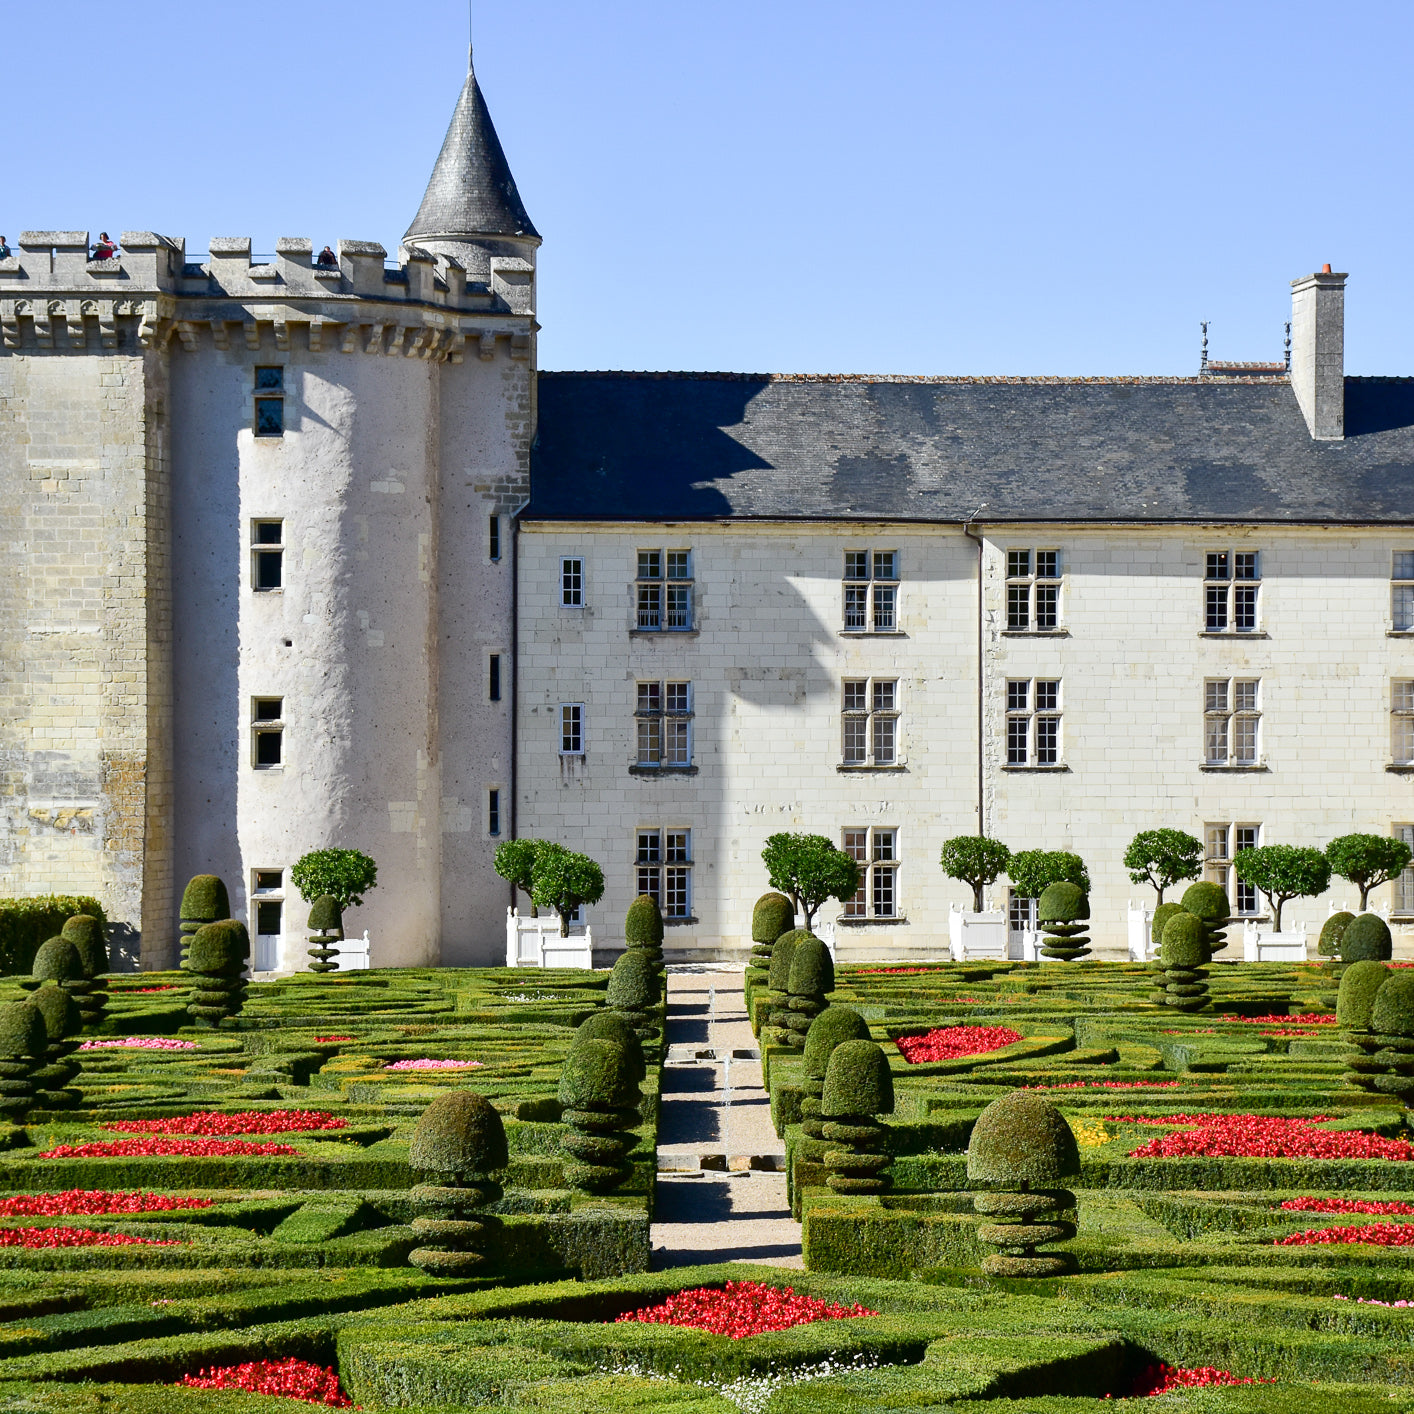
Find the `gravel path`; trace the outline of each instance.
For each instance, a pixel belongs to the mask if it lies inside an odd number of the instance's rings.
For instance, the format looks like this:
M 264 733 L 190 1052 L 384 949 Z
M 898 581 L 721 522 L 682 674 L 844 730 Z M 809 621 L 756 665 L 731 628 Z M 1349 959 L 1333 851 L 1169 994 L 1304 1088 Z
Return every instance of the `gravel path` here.
M 658 1150 L 658 1199 L 652 1237 L 655 1268 L 719 1261 L 746 1261 L 801 1268 L 800 1226 L 791 1220 L 786 1199 L 784 1146 L 771 1125 L 768 1096 L 762 1086 L 759 1051 L 744 1010 L 741 971 L 687 965 L 669 970 L 667 1044 Z

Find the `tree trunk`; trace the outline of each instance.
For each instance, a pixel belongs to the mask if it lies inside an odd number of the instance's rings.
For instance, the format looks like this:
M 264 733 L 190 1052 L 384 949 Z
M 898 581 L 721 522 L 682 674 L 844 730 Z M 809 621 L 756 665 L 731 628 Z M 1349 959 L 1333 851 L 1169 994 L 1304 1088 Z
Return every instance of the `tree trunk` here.
M 1281 921 L 1282 909 L 1286 900 L 1282 898 L 1277 898 L 1273 901 L 1274 921 L 1274 932 L 1280 933 L 1281 929 Z
M 569 913 L 561 909 L 556 909 L 560 922 L 560 937 L 567 937 L 569 933 Z
M 974 893 L 974 912 L 981 913 L 984 907 L 983 894 L 983 885 L 979 882 L 974 882 L 972 886 Z
M 802 902 L 800 906 L 804 913 L 804 927 L 806 931 L 813 931 L 813 919 L 814 913 L 819 905 L 810 906 Z
M 1359 884 L 1361 894 L 1360 901 L 1360 911 L 1363 913 L 1368 911 L 1368 894 L 1374 885 L 1367 883 Z

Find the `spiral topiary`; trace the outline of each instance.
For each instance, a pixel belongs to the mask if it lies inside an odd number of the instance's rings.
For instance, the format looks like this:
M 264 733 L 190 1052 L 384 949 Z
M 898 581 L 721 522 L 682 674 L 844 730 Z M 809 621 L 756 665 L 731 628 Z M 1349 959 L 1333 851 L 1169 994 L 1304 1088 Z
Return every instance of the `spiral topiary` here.
M 1226 945 L 1227 938 L 1224 930 L 1230 919 L 1230 902 L 1224 889 L 1214 882 L 1199 881 L 1189 886 L 1182 896 L 1181 906 L 1203 923 L 1209 959 Z
M 84 1027 L 79 1002 L 58 983 L 48 982 L 41 986 L 29 1000 L 43 1019 L 47 1040 L 41 1065 L 29 1077 L 36 1088 L 36 1102 L 46 1109 L 67 1109 L 77 1105 L 82 1099 L 81 1093 L 68 1087 L 81 1071 L 81 1065 L 71 1058 L 79 1046 L 78 1037 Z
M 1062 961 L 1075 961 L 1089 953 L 1087 927 L 1090 911 L 1087 893 L 1076 884 L 1069 882 L 1057 882 L 1047 886 L 1041 894 L 1038 903 L 1038 924 L 1048 938 L 1041 950 L 1042 955 L 1050 959 Z
M 479 1210 L 500 1199 L 503 1190 L 494 1175 L 509 1163 L 505 1131 L 500 1115 L 483 1095 L 459 1088 L 435 1097 L 418 1121 L 409 1149 L 409 1165 L 420 1180 L 409 1194 L 417 1214 L 411 1225 L 421 1244 L 409 1254 L 408 1262 L 435 1276 L 464 1276 L 485 1261 L 488 1235 L 496 1223 Z
M 984 1259 L 981 1270 L 990 1275 L 1009 1277 L 1047 1277 L 1076 1271 L 1075 1258 L 1069 1253 L 1037 1255 L 1035 1248 L 1075 1237 L 1075 1225 L 1058 1215 L 1075 1206 L 1075 1194 L 1059 1185 L 1081 1173 L 1076 1137 L 1062 1114 L 1052 1103 L 1032 1090 L 1016 1090 L 986 1106 L 970 1135 L 967 1176 L 971 1186 L 984 1190 L 974 1197 L 974 1211 L 993 1222 L 978 1227 L 979 1240 L 1000 1250 Z
M 636 1121 L 639 1093 L 628 1055 L 622 1047 L 609 1040 L 592 1039 L 571 1047 L 565 1061 L 558 1086 L 558 1099 L 564 1107 L 561 1118 L 566 1127 L 561 1136 L 565 1180 L 572 1188 L 600 1194 L 620 1186 L 632 1171 L 626 1157 L 636 1141 L 627 1132 Z
M 651 1041 L 659 1037 L 660 1029 L 657 1008 L 661 996 L 659 974 L 650 957 L 642 949 L 631 949 L 622 954 L 612 968 L 606 992 L 607 1005 L 630 1024 L 641 1041 Z
M 892 1161 L 886 1151 L 887 1132 L 875 1116 L 894 1112 L 894 1091 L 888 1059 L 881 1047 L 871 1039 L 842 1040 L 829 1055 L 821 1096 L 822 1135 L 829 1146 L 822 1158 L 829 1173 L 827 1183 L 834 1191 L 847 1194 L 875 1194 L 885 1191 L 892 1182 L 886 1171 Z
M 767 1020 L 760 1033 L 762 1040 L 768 1045 L 789 1046 L 791 1029 L 790 1002 L 790 972 L 796 947 L 806 939 L 813 939 L 814 935 L 804 929 L 795 929 L 781 935 L 773 946 L 768 978 L 768 1001 Z
M 1347 965 L 1341 977 L 1336 1006 L 1337 1023 L 1350 1047 L 1345 1056 L 1345 1080 L 1357 1089 L 1376 1091 L 1376 1078 L 1383 1074 L 1383 1064 L 1373 1058 L 1381 1047 L 1371 1037 L 1371 1020 L 1377 993 L 1392 974 L 1385 962 L 1366 960 Z
M 621 1046 L 625 1053 L 635 1084 L 641 1084 L 646 1075 L 646 1064 L 641 1042 L 631 1024 L 619 1013 L 609 1010 L 599 1010 L 590 1015 L 575 1031 L 571 1046 L 575 1047 L 591 1040 L 605 1040 Z
M 42 1014 L 29 1000 L 10 1002 L 0 1007 L 0 1112 L 16 1124 L 22 1124 L 35 1098 L 34 1073 L 42 1066 L 49 1041 Z
M 1379 1093 L 1398 1096 L 1407 1107 L 1414 1105 L 1414 975 L 1406 971 L 1392 972 L 1376 991 L 1370 1013 L 1369 1030 L 1361 1037 L 1360 1050 L 1377 1069 L 1369 1073 L 1372 1089 Z
M 1157 905 L 1153 915 L 1150 933 L 1152 948 L 1156 955 L 1162 943 L 1163 929 L 1169 919 L 1179 913 L 1185 911 L 1180 903 L 1172 902 L 1167 902 Z
M 216 1027 L 225 1019 L 237 1015 L 243 1007 L 245 996 L 244 967 L 250 955 L 249 935 L 245 926 L 240 920 L 227 919 L 205 925 L 192 935 L 185 967 L 195 978 L 187 1010 L 199 1026 Z
M 1392 956 L 1392 935 L 1384 919 L 1373 913 L 1365 913 L 1355 917 L 1346 927 L 1340 939 L 1340 958 L 1343 963 L 1348 964 L 1360 961 L 1388 961 Z
M 836 1047 L 845 1041 L 869 1039 L 868 1025 L 858 1013 L 849 1007 L 831 1005 L 820 1012 L 810 1024 L 803 1047 L 803 1070 L 801 1112 L 803 1138 L 798 1142 L 797 1156 L 808 1161 L 821 1162 L 829 1146 L 825 1140 L 821 1101 L 829 1061 Z
M 338 970 L 338 948 L 331 945 L 344 940 L 342 910 L 336 898 L 323 894 L 311 905 L 307 926 L 310 934 L 308 952 L 313 961 L 309 964 L 309 971 L 320 974 Z
M 1165 926 L 1159 959 L 1162 970 L 1162 990 L 1155 994 L 1155 1000 L 1183 1012 L 1198 1012 L 1208 1005 L 1207 967 L 1211 959 L 1208 943 L 1209 931 L 1201 919 L 1185 910 L 1170 917 Z
M 787 1025 L 787 1044 L 797 1049 L 803 1048 L 811 1022 L 827 1008 L 826 995 L 834 990 L 835 983 L 832 959 L 826 946 L 820 939 L 811 936 L 798 943 L 793 950 L 788 980 Z
M 773 945 L 780 936 L 794 929 L 794 908 L 790 899 L 782 893 L 772 891 L 761 896 L 753 907 L 751 937 L 754 944 L 749 965 L 756 967 L 768 967 L 772 956 Z
M 75 944 L 60 934 L 46 941 L 36 952 L 30 978 L 22 981 L 21 986 L 32 992 L 50 982 L 56 983 L 72 997 L 79 1009 L 82 1029 L 96 1030 L 106 1013 L 107 992 L 101 983 L 90 980 L 86 975 L 82 956 Z
M 227 890 L 222 880 L 214 874 L 199 874 L 190 879 L 184 890 L 179 910 L 180 922 L 179 936 L 180 950 L 179 966 L 186 965 L 191 938 L 199 928 L 205 924 L 226 919 L 231 916 Z
M 628 948 L 643 951 L 649 958 L 661 974 L 665 967 L 662 945 L 664 933 L 663 918 L 657 901 L 650 894 L 639 894 L 631 904 L 625 917 L 625 940 Z

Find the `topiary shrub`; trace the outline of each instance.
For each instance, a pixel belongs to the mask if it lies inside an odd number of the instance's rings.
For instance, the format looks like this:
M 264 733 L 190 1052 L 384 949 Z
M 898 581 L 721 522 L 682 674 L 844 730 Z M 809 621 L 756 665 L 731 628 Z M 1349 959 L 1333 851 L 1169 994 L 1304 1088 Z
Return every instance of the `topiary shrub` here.
M 564 1107 L 561 1118 L 566 1127 L 561 1136 L 565 1181 L 572 1187 L 586 1192 L 603 1193 L 618 1187 L 632 1172 L 626 1156 L 633 1146 L 635 1138 L 626 1132 L 637 1119 L 638 1089 L 628 1055 L 622 1047 L 609 1040 L 591 1039 L 571 1047 L 565 1061 L 558 1088 L 558 1099 Z
M 187 1010 L 198 1026 L 216 1027 L 226 1018 L 236 1016 L 243 1007 L 245 996 L 244 967 L 250 956 L 249 936 L 245 925 L 237 919 L 227 919 L 205 925 L 192 935 L 185 967 L 195 978 Z
M 1216 883 L 1201 881 L 1191 885 L 1183 894 L 1181 904 L 1185 911 L 1200 919 L 1203 924 L 1208 947 L 1209 959 L 1226 945 L 1227 938 L 1224 930 L 1230 919 L 1230 902 L 1224 889 Z
M 1151 943 L 1156 954 L 1161 945 L 1164 927 L 1169 919 L 1177 914 L 1185 911 L 1180 903 L 1172 902 L 1167 902 L 1158 905 L 1154 912 L 1151 925 Z
M 797 1049 L 803 1048 L 811 1022 L 827 1008 L 826 996 L 835 988 L 833 961 L 825 944 L 818 938 L 811 936 L 802 940 L 794 947 L 788 979 L 787 1026 L 787 1044 Z
M 333 944 L 343 940 L 342 908 L 332 895 L 321 895 L 311 906 L 307 925 L 310 935 L 308 953 L 313 960 L 309 965 L 309 971 L 320 974 L 338 970 L 338 949 Z
M 92 981 L 108 972 L 109 960 L 102 920 L 86 913 L 70 916 L 63 926 L 61 936 L 75 946 L 82 961 L 84 976 Z
M 50 982 L 56 983 L 73 998 L 80 1012 L 81 1027 L 95 1030 L 106 1014 L 106 988 L 86 977 L 83 959 L 76 945 L 61 935 L 50 939 L 35 954 L 32 977 L 21 984 L 27 990 L 33 991 Z
M 48 1039 L 42 1014 L 29 1000 L 10 1002 L 0 1007 L 0 1111 L 16 1124 L 22 1124 L 35 1098 L 34 1072 L 43 1065 Z
M 1334 960 L 1332 964 L 1341 960 L 1341 943 L 1345 932 L 1349 924 L 1354 921 L 1355 915 L 1348 911 L 1340 911 L 1331 915 L 1322 927 L 1317 946 L 1317 955 Z
M 80 1092 L 69 1087 L 81 1070 L 80 1064 L 71 1058 L 79 1046 L 78 1037 L 84 1027 L 79 1002 L 58 983 L 48 982 L 41 986 L 29 1000 L 43 1019 L 47 1040 L 41 1065 L 29 1077 L 36 1088 L 35 1097 L 38 1104 L 46 1109 L 67 1109 L 77 1105 L 82 1099 Z
M 625 918 L 625 939 L 628 948 L 642 951 L 649 957 L 660 975 L 666 970 L 662 945 L 664 933 L 663 918 L 657 901 L 650 894 L 639 894 L 630 905 Z
M 641 1084 L 646 1075 L 646 1063 L 641 1043 L 635 1030 L 621 1014 L 608 1010 L 598 1010 L 587 1018 L 575 1031 L 571 1046 L 578 1046 L 590 1040 L 605 1040 L 621 1046 L 625 1052 L 635 1084 Z
M 791 1044 L 790 985 L 790 972 L 796 946 L 807 939 L 814 939 L 814 935 L 806 929 L 794 929 L 780 936 L 773 947 L 768 977 L 768 1020 L 758 1033 L 766 1044 L 787 1046 Z
M 1371 1088 L 1379 1093 L 1398 1096 L 1407 1107 L 1414 1103 L 1414 975 L 1407 971 L 1392 972 L 1376 991 L 1370 1015 L 1369 1031 L 1360 1036 L 1359 1047 L 1374 1068 L 1368 1072 Z
M 886 1171 L 891 1161 L 885 1150 L 886 1130 L 875 1117 L 894 1111 L 894 1091 L 888 1059 L 881 1047 L 870 1039 L 841 1040 L 829 1055 L 821 1096 L 822 1135 L 829 1146 L 822 1158 L 829 1173 L 827 1183 L 834 1191 L 847 1194 L 875 1194 L 885 1191 L 892 1183 Z
M 506 1136 L 500 1115 L 483 1095 L 459 1088 L 435 1097 L 418 1121 L 409 1149 L 409 1165 L 420 1180 L 409 1194 L 417 1214 L 411 1225 L 421 1244 L 409 1254 L 408 1262 L 435 1276 L 466 1276 L 484 1261 L 488 1227 L 495 1223 L 479 1210 L 501 1198 L 503 1190 L 494 1175 L 509 1163 Z
M 967 1174 L 970 1186 L 985 1190 L 974 1197 L 975 1212 L 994 1221 L 979 1227 L 979 1240 L 1000 1250 L 982 1261 L 985 1274 L 1008 1277 L 1047 1277 L 1076 1271 L 1075 1258 L 1069 1254 L 1037 1254 L 1035 1248 L 1075 1237 L 1075 1225 L 1058 1216 L 1075 1205 L 1074 1194 L 1059 1185 L 1080 1173 L 1079 1153 L 1074 1134 L 1058 1108 L 1033 1090 L 1016 1090 L 988 1105 L 979 1117 L 969 1141 Z
M 1360 961 L 1388 961 L 1392 956 L 1392 938 L 1389 927 L 1378 914 L 1364 913 L 1354 918 L 1347 925 L 1340 939 L 1340 957 L 1343 963 L 1348 964 Z
M 660 1029 L 656 1009 L 661 995 L 659 974 L 650 957 L 641 949 L 631 949 L 620 956 L 612 968 L 606 992 L 607 1005 L 630 1024 L 641 1041 L 651 1041 L 659 1037 Z
M 1211 960 L 1208 941 L 1209 931 L 1202 920 L 1185 910 L 1170 917 L 1165 926 L 1159 957 L 1162 974 L 1162 991 L 1155 993 L 1155 1000 L 1183 1012 L 1197 1012 L 1208 1005 L 1207 967 Z
M 1089 953 L 1089 939 L 1086 935 L 1090 913 L 1087 892 L 1069 881 L 1049 884 L 1041 893 L 1038 904 L 1038 923 L 1048 939 L 1041 949 L 1042 956 L 1059 961 L 1075 961 Z
M 184 891 L 179 909 L 180 921 L 180 966 L 185 966 L 192 935 L 205 924 L 226 919 L 231 916 L 227 890 L 222 880 L 214 874 L 199 874 L 191 878 Z
M 1383 1073 L 1383 1065 L 1372 1058 L 1381 1046 L 1371 1039 L 1371 1020 L 1377 993 L 1392 974 L 1384 962 L 1367 960 L 1348 964 L 1342 974 L 1336 1005 L 1337 1021 L 1351 1047 L 1345 1057 L 1346 1081 L 1358 1089 L 1374 1091 L 1376 1078 Z
M 794 929 L 794 910 L 790 899 L 784 894 L 773 891 L 760 896 L 753 908 L 751 935 L 753 943 L 750 965 L 756 967 L 769 967 L 774 943 L 781 935 Z
M 829 1146 L 825 1141 L 821 1101 L 829 1061 L 836 1047 L 846 1041 L 870 1039 L 868 1026 L 859 1013 L 847 1006 L 827 1006 L 811 1022 L 803 1045 L 802 1118 L 801 1125 L 804 1137 L 796 1151 L 800 1158 L 815 1162 L 821 1162 Z

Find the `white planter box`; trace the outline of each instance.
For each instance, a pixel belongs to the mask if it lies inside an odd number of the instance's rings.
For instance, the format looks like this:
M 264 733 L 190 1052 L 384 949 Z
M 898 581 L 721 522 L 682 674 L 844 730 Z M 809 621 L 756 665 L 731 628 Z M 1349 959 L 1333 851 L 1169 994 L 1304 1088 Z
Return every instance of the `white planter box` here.
M 956 962 L 978 959 L 1007 960 L 1007 926 L 1005 914 L 1000 911 L 979 913 L 964 911 L 954 905 L 950 909 L 949 920 L 950 958 Z
M 1243 962 L 1305 962 L 1308 957 L 1308 944 L 1306 928 L 1303 923 L 1294 930 L 1280 933 L 1262 930 L 1249 922 L 1243 925 Z
M 514 908 L 508 908 L 506 929 L 507 967 L 555 967 L 588 969 L 592 967 L 592 930 L 586 926 L 583 931 L 561 936 L 558 916 L 522 917 Z
M 1127 919 L 1128 952 L 1130 961 L 1141 963 L 1152 961 L 1158 952 L 1152 941 L 1153 910 L 1143 905 L 1135 905 L 1132 901 L 1128 904 Z

